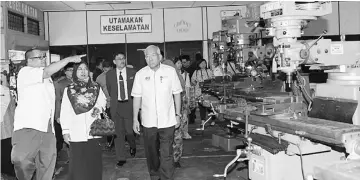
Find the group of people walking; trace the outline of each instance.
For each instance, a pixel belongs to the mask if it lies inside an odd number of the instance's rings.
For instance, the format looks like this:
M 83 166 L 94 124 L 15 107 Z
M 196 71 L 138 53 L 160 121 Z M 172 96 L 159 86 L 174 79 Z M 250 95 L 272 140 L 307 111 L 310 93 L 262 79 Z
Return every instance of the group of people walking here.
M 133 68 L 127 67 L 125 53 L 117 53 L 112 60 L 116 67 L 112 69 L 112 62 L 106 61 L 97 64 L 100 71 L 95 71 L 90 75 L 89 67 L 82 55 L 72 56 L 46 66 L 45 62 L 46 56 L 42 51 L 35 49 L 28 50 L 25 54 L 27 65 L 19 71 L 17 79 L 18 102 L 15 110 L 11 157 L 18 180 L 30 180 L 35 173 L 36 179 L 52 179 L 57 156 L 63 141 L 69 146 L 70 171 L 69 178 L 76 180 L 97 180 L 102 179 L 102 150 L 99 144 L 100 137 L 90 135 L 90 127 L 93 122 L 100 117 L 102 112 L 107 112 L 115 123 L 116 129 L 115 145 L 117 162 L 116 166 L 120 168 L 126 163 L 126 155 L 125 140 L 127 140 L 130 147 L 129 152 L 132 157 L 136 157 L 136 139 L 135 134 L 143 133 L 145 154 L 147 159 L 147 164 L 151 179 L 173 179 L 175 167 L 181 167 L 179 161 L 182 154 L 182 139 L 192 139 L 188 132 L 189 116 L 191 121 L 195 121 L 193 117 L 195 105 L 192 100 L 196 94 L 194 89 L 199 88 L 198 83 L 212 77 L 211 71 L 201 69 L 190 72 L 190 59 L 186 56 L 173 60 L 165 60 L 158 46 L 149 45 L 144 51 L 147 66 L 138 71 Z M 54 83 L 50 76 L 63 68 L 66 77 Z M 202 60 L 198 67 L 204 67 Z M 202 112 L 201 117 L 204 120 Z

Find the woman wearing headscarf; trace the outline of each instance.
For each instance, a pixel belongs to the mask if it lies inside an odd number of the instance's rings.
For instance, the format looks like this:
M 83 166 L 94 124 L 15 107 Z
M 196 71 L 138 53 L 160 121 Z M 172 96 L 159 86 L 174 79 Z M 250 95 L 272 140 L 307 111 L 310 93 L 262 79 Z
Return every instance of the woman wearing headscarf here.
M 102 179 L 102 151 L 99 142 L 99 137 L 94 137 L 89 134 L 91 124 L 98 118 L 100 118 L 100 113 L 106 106 L 106 98 L 99 85 L 91 80 L 89 73 L 89 68 L 85 62 L 80 63 L 75 65 L 73 71 L 73 82 L 65 88 L 61 106 L 60 119 L 61 126 L 62 126 L 64 141 L 70 145 L 70 167 L 69 180 L 97 180 Z
M 199 97 L 200 95 L 201 97 L 201 90 L 199 84 L 199 83 L 209 79 L 213 79 L 214 77 L 213 73 L 211 69 L 208 69 L 206 60 L 204 59 L 202 59 L 198 65 L 198 69 L 194 72 L 191 78 L 191 81 L 194 85 L 195 83 L 195 96 Z M 205 121 L 206 117 L 206 113 L 207 109 L 200 104 L 199 103 L 200 116 L 202 121 L 202 125 Z M 214 123 L 215 122 L 212 122 L 212 126 Z

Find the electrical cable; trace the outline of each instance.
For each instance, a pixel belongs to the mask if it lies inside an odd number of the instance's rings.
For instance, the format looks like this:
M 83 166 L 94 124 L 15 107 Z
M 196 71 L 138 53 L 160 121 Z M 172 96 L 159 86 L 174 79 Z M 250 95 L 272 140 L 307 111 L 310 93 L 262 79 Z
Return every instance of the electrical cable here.
M 300 156 L 301 169 L 303 180 L 307 180 L 305 178 L 304 168 L 303 161 L 303 157 L 301 149 L 299 145 L 300 144 L 296 144 L 289 141 L 286 141 L 289 143 L 296 146 L 298 148 Z
M 301 169 L 303 180 L 307 180 L 305 178 L 304 168 L 303 161 L 303 157 L 301 149 L 299 145 L 283 139 L 285 141 L 289 143 L 290 144 L 294 145 L 298 148 L 300 156 L 301 165 Z M 271 127 L 268 125 L 265 126 L 265 131 L 272 137 L 276 139 L 278 138 L 274 136 L 272 132 Z

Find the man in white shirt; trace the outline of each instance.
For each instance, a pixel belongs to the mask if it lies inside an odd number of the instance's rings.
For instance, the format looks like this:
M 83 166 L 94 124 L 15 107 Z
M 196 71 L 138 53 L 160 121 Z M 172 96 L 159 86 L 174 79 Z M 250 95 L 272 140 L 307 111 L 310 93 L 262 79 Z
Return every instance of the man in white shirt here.
M 173 152 L 172 144 L 174 139 L 174 130 L 179 127 L 181 114 L 181 96 L 182 88 L 175 69 L 167 65 L 161 64 L 162 58 L 159 47 L 150 44 L 144 51 L 146 61 L 148 65 L 140 70 L 136 74 L 131 95 L 134 97 L 133 102 L 134 123 L 133 128 L 135 133 L 140 134 L 140 126 L 138 118 L 138 114 L 141 105 L 141 117 L 144 136 L 144 147 L 147 160 L 147 164 L 150 176 L 152 180 L 170 180 L 174 179 Z
M 75 63 L 80 62 L 83 55 L 66 58 L 50 65 L 46 67 L 46 54 L 39 50 L 35 49 L 29 49 L 25 54 L 27 65 L 19 71 L 17 80 L 18 96 L 18 103 L 15 111 L 14 122 L 14 131 L 12 141 L 13 147 L 11 157 L 16 173 L 17 179 L 22 180 L 31 180 L 36 170 L 36 180 L 48 180 L 52 179 L 56 160 L 56 141 L 54 133 L 53 121 L 55 108 L 55 90 L 51 76 L 66 65 L 71 62 Z

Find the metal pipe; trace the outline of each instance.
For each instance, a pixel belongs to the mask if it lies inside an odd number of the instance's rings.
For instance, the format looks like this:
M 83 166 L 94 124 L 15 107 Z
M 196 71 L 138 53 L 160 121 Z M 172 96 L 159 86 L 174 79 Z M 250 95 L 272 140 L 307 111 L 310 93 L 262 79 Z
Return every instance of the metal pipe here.
M 249 118 L 249 114 L 250 113 L 246 112 L 245 121 L 245 138 L 248 138 L 248 132 Z

